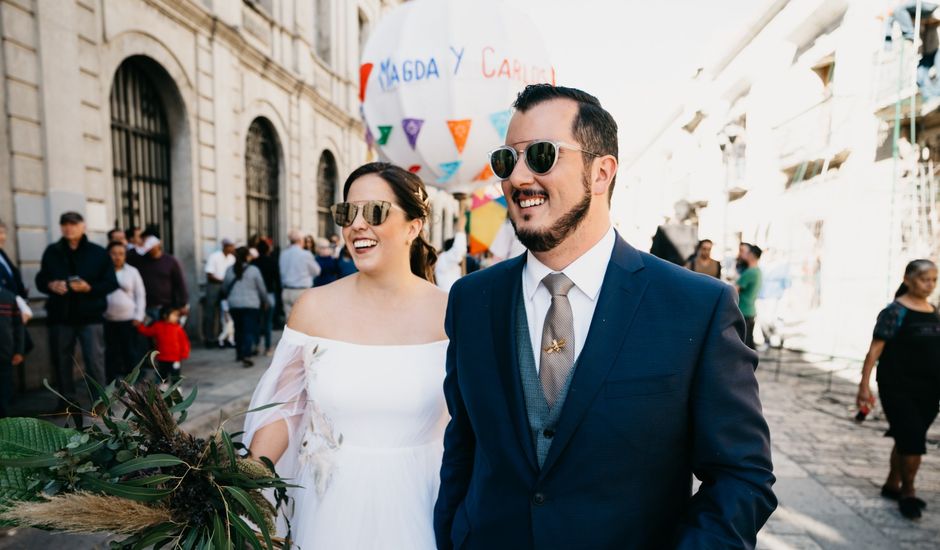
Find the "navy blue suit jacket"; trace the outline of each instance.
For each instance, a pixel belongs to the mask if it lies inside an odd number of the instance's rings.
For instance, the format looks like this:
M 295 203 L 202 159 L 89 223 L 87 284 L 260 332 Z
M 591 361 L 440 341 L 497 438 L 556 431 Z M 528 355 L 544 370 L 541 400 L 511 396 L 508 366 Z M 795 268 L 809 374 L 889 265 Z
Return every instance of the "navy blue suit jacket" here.
M 744 323 L 729 286 L 635 250 L 618 236 L 598 299 L 592 323 L 544 466 L 539 470 L 528 425 L 516 352 L 514 307 L 520 297 L 524 255 L 460 279 L 451 290 L 446 321 L 449 344 L 444 389 L 451 418 L 446 431 L 440 491 L 434 514 L 437 543 L 440 549 L 495 549 L 754 548 L 756 533 L 776 507 L 768 428 L 762 414 L 754 372 L 758 358 L 742 341 Z M 692 474 L 704 482 L 694 496 L 691 491 Z

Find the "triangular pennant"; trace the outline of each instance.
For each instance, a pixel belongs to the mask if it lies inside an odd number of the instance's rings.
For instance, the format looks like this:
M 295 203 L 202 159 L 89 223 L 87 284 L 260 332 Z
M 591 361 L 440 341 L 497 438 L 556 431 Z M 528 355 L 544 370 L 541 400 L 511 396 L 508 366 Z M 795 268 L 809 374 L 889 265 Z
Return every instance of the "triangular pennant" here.
M 488 246 L 475 238 L 471 236 L 469 240 L 469 254 L 473 255 L 480 254 L 488 250 Z
M 472 119 L 464 119 L 460 120 L 452 120 L 446 121 L 454 141 L 456 147 L 459 153 L 463 153 L 469 134 L 472 122 Z
M 359 96 L 360 102 L 364 102 L 367 88 L 368 84 L 368 80 L 374 65 L 371 63 L 365 63 L 360 66 L 360 77 Z
M 421 169 L 421 165 L 412 165 L 408 168 L 409 172 L 414 173 L 418 173 Z
M 374 135 L 373 134 L 371 130 L 368 126 L 366 126 L 365 137 L 367 145 L 370 149 L 372 148 L 375 143 Z
M 490 120 L 501 140 L 505 139 L 511 114 L 511 110 L 507 110 L 494 113 L 489 116 Z
M 487 164 L 473 179 L 472 181 L 486 181 L 495 176 L 489 164 Z
M 413 150 L 416 148 L 416 142 L 424 122 L 424 119 L 417 119 L 407 118 L 402 120 L 402 126 L 406 134 L 409 143 Z
M 451 161 L 453 162 L 442 163 L 438 165 L 444 173 L 437 179 L 437 183 L 445 183 L 449 181 L 456 173 L 459 169 L 462 163 L 461 161 Z
M 389 125 L 390 126 L 377 126 L 380 134 L 377 140 L 378 145 L 383 146 L 387 144 L 389 137 L 393 127 Z
M 471 211 L 491 201 L 492 199 L 488 194 L 486 188 L 481 188 L 474 192 L 471 196 L 471 200 L 472 202 L 470 207 Z

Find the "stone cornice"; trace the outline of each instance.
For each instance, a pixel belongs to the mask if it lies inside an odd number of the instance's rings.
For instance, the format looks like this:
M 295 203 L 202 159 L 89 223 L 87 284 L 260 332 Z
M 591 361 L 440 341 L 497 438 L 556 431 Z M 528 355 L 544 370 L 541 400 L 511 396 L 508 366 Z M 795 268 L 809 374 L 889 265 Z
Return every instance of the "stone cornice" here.
M 147 3 L 180 25 L 211 40 L 219 40 L 233 52 L 242 64 L 268 79 L 289 94 L 302 95 L 310 99 L 318 112 L 340 126 L 359 131 L 364 131 L 360 118 L 350 114 L 317 92 L 314 86 L 288 70 L 258 49 L 244 37 L 239 29 L 226 24 L 195 0 L 146 0 Z M 352 86 L 350 81 L 339 76 L 310 52 L 315 64 L 346 86 Z

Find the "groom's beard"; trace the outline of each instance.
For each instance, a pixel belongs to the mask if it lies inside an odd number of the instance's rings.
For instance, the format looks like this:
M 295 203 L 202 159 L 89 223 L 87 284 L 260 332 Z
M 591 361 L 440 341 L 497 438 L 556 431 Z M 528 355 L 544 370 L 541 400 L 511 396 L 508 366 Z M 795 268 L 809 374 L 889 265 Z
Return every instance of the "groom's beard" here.
M 582 200 L 567 212 L 550 227 L 544 230 L 526 229 L 520 230 L 510 215 L 510 221 L 520 242 L 529 250 L 536 252 L 545 252 L 555 248 L 580 226 L 586 216 L 591 204 L 592 198 L 590 184 L 587 174 L 583 172 L 582 177 L 584 192 Z

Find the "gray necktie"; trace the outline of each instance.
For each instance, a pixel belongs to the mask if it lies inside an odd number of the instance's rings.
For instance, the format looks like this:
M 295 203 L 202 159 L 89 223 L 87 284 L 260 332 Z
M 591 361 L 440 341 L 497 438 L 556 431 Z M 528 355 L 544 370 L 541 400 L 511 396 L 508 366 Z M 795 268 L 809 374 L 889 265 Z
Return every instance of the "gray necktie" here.
M 554 406 L 556 400 L 567 379 L 574 362 L 575 350 L 573 315 L 567 294 L 575 284 L 562 273 L 548 274 L 542 282 L 552 295 L 552 300 L 543 325 L 539 374 L 545 398 L 550 408 Z

